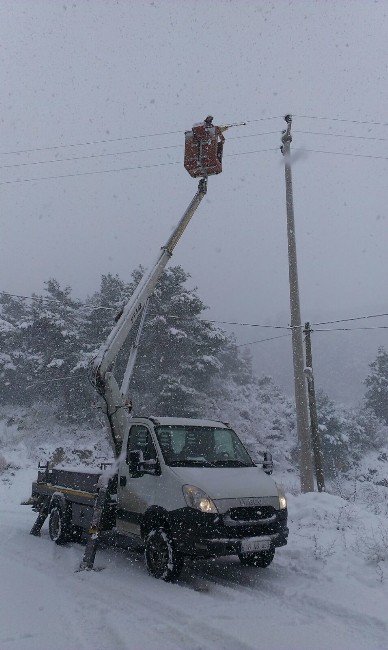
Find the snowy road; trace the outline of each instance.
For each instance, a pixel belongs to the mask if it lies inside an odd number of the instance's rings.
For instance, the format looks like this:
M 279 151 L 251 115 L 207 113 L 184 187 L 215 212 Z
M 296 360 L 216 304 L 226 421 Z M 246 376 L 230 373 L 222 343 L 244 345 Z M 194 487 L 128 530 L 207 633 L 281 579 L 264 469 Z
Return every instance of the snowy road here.
M 272 566 L 264 570 L 240 566 L 236 558 L 187 566 L 179 584 L 165 584 L 148 576 L 141 556 L 125 551 L 109 549 L 99 552 L 96 563 L 103 571 L 75 573 L 84 548 L 77 544 L 59 548 L 49 540 L 46 527 L 39 539 L 28 534 L 35 516 L 30 509 L 18 505 L 28 494 L 34 471 L 18 471 L 11 483 L 0 482 L 0 547 L 1 609 L 0 650 L 112 650 L 184 649 L 196 650 L 214 648 L 226 650 L 271 649 L 388 649 L 388 573 L 352 550 L 356 531 L 360 524 L 360 510 L 348 509 L 347 503 L 336 497 L 312 495 L 290 499 L 294 510 L 289 547 L 279 550 Z M 346 526 L 338 526 L 339 520 L 347 522 Z

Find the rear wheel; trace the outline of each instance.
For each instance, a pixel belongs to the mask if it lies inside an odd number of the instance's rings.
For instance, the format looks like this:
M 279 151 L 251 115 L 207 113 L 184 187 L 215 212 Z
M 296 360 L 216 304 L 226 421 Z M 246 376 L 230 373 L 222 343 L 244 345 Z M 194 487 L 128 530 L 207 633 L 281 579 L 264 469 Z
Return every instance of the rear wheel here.
M 56 502 L 52 506 L 50 510 L 49 521 L 49 534 L 52 541 L 59 545 L 64 544 L 69 541 L 71 534 L 69 516 L 66 507 Z
M 275 552 L 274 548 L 269 550 L 260 552 L 261 553 L 255 553 L 239 554 L 239 558 L 242 565 L 247 566 L 254 566 L 262 568 L 268 567 L 272 562 L 274 558 Z
M 173 580 L 179 576 L 183 566 L 183 557 L 176 549 L 169 533 L 165 528 L 154 528 L 149 533 L 146 540 L 145 555 L 146 566 L 149 572 L 153 577 L 167 581 Z

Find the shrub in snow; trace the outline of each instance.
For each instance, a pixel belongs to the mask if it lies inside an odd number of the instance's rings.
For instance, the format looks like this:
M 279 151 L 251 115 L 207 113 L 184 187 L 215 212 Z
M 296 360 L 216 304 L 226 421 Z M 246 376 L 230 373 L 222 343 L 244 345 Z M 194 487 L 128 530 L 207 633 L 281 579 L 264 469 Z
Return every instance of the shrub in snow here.
M 360 533 L 355 545 L 358 552 L 370 563 L 377 564 L 388 560 L 388 527 L 382 523 L 380 523 L 377 528 L 372 528 L 366 531 Z

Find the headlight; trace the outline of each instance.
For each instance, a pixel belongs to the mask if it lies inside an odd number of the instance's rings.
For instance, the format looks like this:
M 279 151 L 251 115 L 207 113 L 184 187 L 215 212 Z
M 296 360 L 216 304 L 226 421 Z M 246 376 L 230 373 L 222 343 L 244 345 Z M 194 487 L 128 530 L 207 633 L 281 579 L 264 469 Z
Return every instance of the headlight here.
M 285 494 L 282 488 L 278 487 L 279 507 L 280 510 L 288 508 L 287 507 L 287 501 L 285 495 Z
M 182 488 L 184 497 L 187 504 L 190 507 L 205 513 L 218 513 L 217 509 L 213 501 L 208 496 L 204 491 L 197 487 L 190 485 L 184 485 Z

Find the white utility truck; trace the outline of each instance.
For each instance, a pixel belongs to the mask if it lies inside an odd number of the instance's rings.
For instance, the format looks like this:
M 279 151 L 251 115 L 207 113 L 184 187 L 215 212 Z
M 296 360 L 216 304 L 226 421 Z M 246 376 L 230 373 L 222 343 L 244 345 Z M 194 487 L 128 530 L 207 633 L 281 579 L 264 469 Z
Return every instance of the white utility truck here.
M 218 132 L 209 115 L 200 128 L 196 127 L 196 148 L 191 145 L 190 156 L 199 155 L 195 175 L 202 175 L 197 192 L 151 269 L 144 276 L 123 310 L 107 341 L 101 347 L 93 363 L 94 384 L 102 399 L 116 459 L 112 466 L 93 471 L 40 467 L 29 504 L 40 513 L 30 533 L 38 535 L 48 515 L 50 538 L 58 544 L 87 536 L 87 544 L 81 568 L 92 568 L 99 540 L 103 537 L 108 541 L 144 547 L 147 568 L 153 576 L 167 580 L 177 577 L 186 557 L 211 557 L 237 554 L 242 563 L 265 567 L 271 563 L 276 548 L 287 543 L 287 506 L 285 496 L 268 475 L 272 472 L 272 460 L 267 453 L 262 467 L 257 467 L 235 432 L 225 423 L 209 420 L 158 417 L 134 418 L 129 409 L 128 386 L 133 370 L 137 347 L 148 301 L 176 245 L 207 190 L 207 175 L 219 173 L 222 153 L 218 146 Z M 114 365 L 118 354 L 140 315 L 140 324 L 121 385 L 114 378 Z

